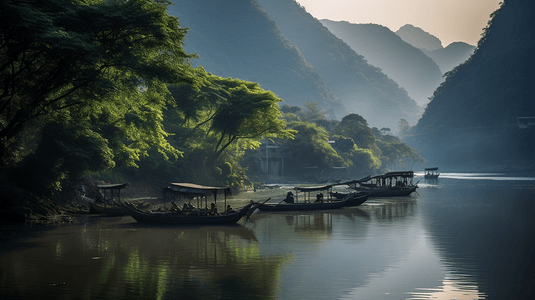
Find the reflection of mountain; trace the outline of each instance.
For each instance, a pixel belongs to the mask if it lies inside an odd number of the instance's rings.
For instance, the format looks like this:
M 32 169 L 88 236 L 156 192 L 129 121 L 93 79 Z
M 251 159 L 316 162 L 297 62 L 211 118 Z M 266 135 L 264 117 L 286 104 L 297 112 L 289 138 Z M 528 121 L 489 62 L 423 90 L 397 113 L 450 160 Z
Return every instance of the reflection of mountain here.
M 533 203 L 533 182 L 522 183 L 510 181 L 472 180 L 441 180 L 440 187 L 449 191 L 447 197 L 427 197 L 440 204 L 419 205 L 419 209 L 424 212 L 426 230 L 441 253 L 442 258 L 451 269 L 451 273 L 466 277 L 469 281 L 478 283 L 480 292 L 487 295 L 487 299 L 528 299 L 533 296 L 535 284 L 535 262 L 532 257 L 535 252 L 535 227 Z
M 405 42 L 397 35 L 386 27 L 375 24 L 354 24 L 343 21 L 339 22 L 327 20 L 321 20 L 322 24 L 327 27 L 330 31 L 345 42 L 357 53 L 363 56 L 370 64 L 380 68 L 391 78 L 401 86 L 406 89 L 408 93 L 418 104 L 423 105 L 427 104 L 429 98 L 442 81 L 442 74 L 437 64 L 420 50 Z

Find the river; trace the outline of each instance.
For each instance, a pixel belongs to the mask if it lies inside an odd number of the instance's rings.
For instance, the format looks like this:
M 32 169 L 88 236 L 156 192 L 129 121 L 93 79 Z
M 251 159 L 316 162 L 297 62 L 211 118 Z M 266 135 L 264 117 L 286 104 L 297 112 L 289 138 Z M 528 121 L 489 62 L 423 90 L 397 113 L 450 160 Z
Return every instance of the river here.
M 249 221 L 242 220 L 236 226 L 203 226 L 197 227 L 149 226 L 138 223 L 130 217 L 109 217 L 91 216 L 82 224 L 41 227 L 27 231 L 22 238 L 0 241 L 0 299 L 306 299 L 529 299 L 535 284 L 535 177 L 494 174 L 450 174 L 442 174 L 437 181 L 426 181 L 420 176 L 419 190 L 409 197 L 391 198 L 371 198 L 359 207 L 327 211 L 299 213 L 275 213 L 255 212 Z M 240 196 L 261 199 L 272 196 L 274 202 L 287 192 L 287 186 Z

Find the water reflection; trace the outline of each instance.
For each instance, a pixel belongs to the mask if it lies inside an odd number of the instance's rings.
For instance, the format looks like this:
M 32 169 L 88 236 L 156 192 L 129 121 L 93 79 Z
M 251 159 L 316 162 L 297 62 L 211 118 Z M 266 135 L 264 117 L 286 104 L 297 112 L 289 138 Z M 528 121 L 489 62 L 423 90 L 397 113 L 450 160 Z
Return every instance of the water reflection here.
M 31 299 L 43 294 L 50 294 L 59 299 L 83 296 L 83 298 L 156 299 L 183 297 L 190 299 L 231 299 L 270 298 L 276 288 L 278 272 L 286 257 L 261 257 L 258 244 L 254 234 L 250 229 L 238 226 L 186 228 L 145 227 L 126 224 L 119 218 L 107 218 L 105 222 L 92 226 L 77 226 L 61 227 L 30 241 L 36 246 L 16 252 L 8 253 L 2 257 L 2 276 L 1 281 L 2 299 Z M 131 222 L 131 217 L 125 217 L 126 222 Z
M 532 256 L 535 251 L 535 182 L 527 180 L 474 180 L 461 178 L 440 178 L 436 184 L 421 183 L 417 194 L 410 197 L 370 199 L 361 206 L 337 210 L 302 212 L 255 213 L 246 225 L 214 227 L 179 227 L 145 226 L 127 218 L 93 218 L 84 226 L 61 226 L 26 239 L 15 248 L 0 248 L 0 299 L 27 299 L 45 295 L 60 299 L 85 298 L 154 299 L 412 299 L 524 299 L 531 295 L 535 280 L 535 267 Z

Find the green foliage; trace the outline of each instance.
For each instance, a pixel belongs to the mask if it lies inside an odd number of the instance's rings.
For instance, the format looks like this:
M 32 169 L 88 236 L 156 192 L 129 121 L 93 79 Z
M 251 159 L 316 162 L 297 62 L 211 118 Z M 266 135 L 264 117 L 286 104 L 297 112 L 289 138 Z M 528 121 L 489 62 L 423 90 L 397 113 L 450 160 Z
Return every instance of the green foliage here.
M 314 123 L 300 122 L 293 122 L 289 124 L 289 128 L 297 131 L 294 139 L 283 144 L 289 146 L 295 157 L 298 157 L 302 166 L 317 166 L 321 168 L 344 166 L 344 161 L 331 146 L 328 142 L 329 138 L 329 135 L 325 128 L 318 126 Z
M 357 146 L 361 148 L 370 149 L 374 147 L 375 141 L 375 137 L 372 131 L 368 126 L 367 121 L 361 116 L 357 114 L 350 114 L 345 116 L 334 130 L 336 134 L 348 137 L 353 139 Z
M 244 150 L 257 148 L 260 144 L 259 140 L 266 138 L 292 139 L 294 131 L 286 129 L 286 122 L 282 119 L 278 104 L 282 100 L 273 93 L 262 89 L 259 84 L 238 79 L 224 78 L 206 73 L 203 77 L 203 85 L 198 89 L 185 85 L 169 87 L 175 100 L 174 106 L 166 111 L 166 129 L 177 134 L 170 138 L 177 145 L 183 145 L 186 161 L 193 161 L 205 167 L 205 174 L 208 178 L 215 177 L 220 170 L 229 169 L 227 164 L 232 161 L 230 171 L 225 173 L 226 179 L 221 179 L 223 182 L 242 171 L 238 165 Z M 235 158 L 229 161 L 229 154 Z
M 52 191 L 61 190 L 62 182 L 68 179 L 75 180 L 81 177 L 82 175 L 107 169 L 114 166 L 112 150 L 108 146 L 108 142 L 99 135 L 78 124 L 63 124 L 52 122 L 45 125 L 42 135 L 42 140 L 35 152 L 33 154 L 26 156 L 19 166 L 18 171 L 20 175 L 17 181 L 22 187 L 40 194 L 47 194 Z
M 0 35 L 0 82 L 4 83 L 0 88 L 0 159 L 4 159 L 6 147 L 10 145 L 28 122 L 36 118 L 56 119 L 91 124 L 90 130 L 106 136 L 98 130 L 110 124 L 118 131 L 123 131 L 124 139 L 111 147 L 130 165 L 145 153 L 145 148 L 157 145 L 162 153 L 177 156 L 177 152 L 165 142 L 165 134 L 161 127 L 161 110 L 166 104 L 168 92 L 165 83 L 195 82 L 194 70 L 188 62 L 197 56 L 186 54 L 182 46 L 186 30 L 180 28 L 177 19 L 168 15 L 166 11 L 167 1 L 134 0 L 130 1 L 82 1 L 48 0 L 26 2 L 7 0 L 0 5 L 2 28 Z

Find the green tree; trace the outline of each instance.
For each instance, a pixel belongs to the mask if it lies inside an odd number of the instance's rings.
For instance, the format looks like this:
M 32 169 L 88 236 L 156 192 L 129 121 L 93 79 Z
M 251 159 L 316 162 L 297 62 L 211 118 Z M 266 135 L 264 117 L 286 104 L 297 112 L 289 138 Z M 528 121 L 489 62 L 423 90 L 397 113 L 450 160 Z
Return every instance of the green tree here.
M 284 143 L 292 148 L 293 156 L 298 158 L 301 166 L 310 165 L 318 166 L 321 169 L 328 167 L 333 167 L 344 166 L 345 163 L 341 156 L 334 150 L 328 142 L 329 140 L 329 135 L 326 129 L 313 123 L 305 122 L 293 122 L 289 124 L 290 128 L 297 131 L 295 139 Z
M 282 100 L 273 93 L 262 89 L 259 84 L 238 79 L 224 78 L 210 74 L 205 74 L 203 86 L 198 91 L 187 85 L 181 85 L 170 88 L 176 101 L 175 106 L 166 113 L 171 115 L 169 128 L 179 130 L 174 138 L 176 144 L 186 144 L 190 155 L 196 154 L 196 159 L 202 159 L 201 163 L 211 170 L 219 168 L 221 170 L 228 169 L 229 158 L 225 155 L 226 161 L 217 161 L 226 152 L 230 152 L 239 157 L 243 154 L 243 150 L 259 148 L 261 139 L 268 138 L 292 139 L 294 131 L 286 129 L 286 123 L 282 118 L 278 103 Z M 239 170 L 238 161 L 233 159 L 234 164 L 232 170 Z
M 350 114 L 345 116 L 334 130 L 336 134 L 351 138 L 359 148 L 369 149 L 373 149 L 375 144 L 375 137 L 372 131 L 368 126 L 367 121 L 361 116 L 357 114 Z
M 109 147 L 129 165 L 147 153 L 147 147 L 157 147 L 162 154 L 177 156 L 181 154 L 167 143 L 166 134 L 161 125 L 161 112 L 169 99 L 166 83 L 195 83 L 195 71 L 188 62 L 197 56 L 186 53 L 182 46 L 187 30 L 179 27 L 178 19 L 167 14 L 168 1 L 134 0 L 93 1 L 71 0 L 34 0 L 23 1 L 7 0 L 0 3 L 0 106 L 0 160 L 4 162 L 9 147 L 29 122 L 39 118 L 57 120 L 61 123 L 79 123 L 103 137 L 122 137 L 111 141 Z

